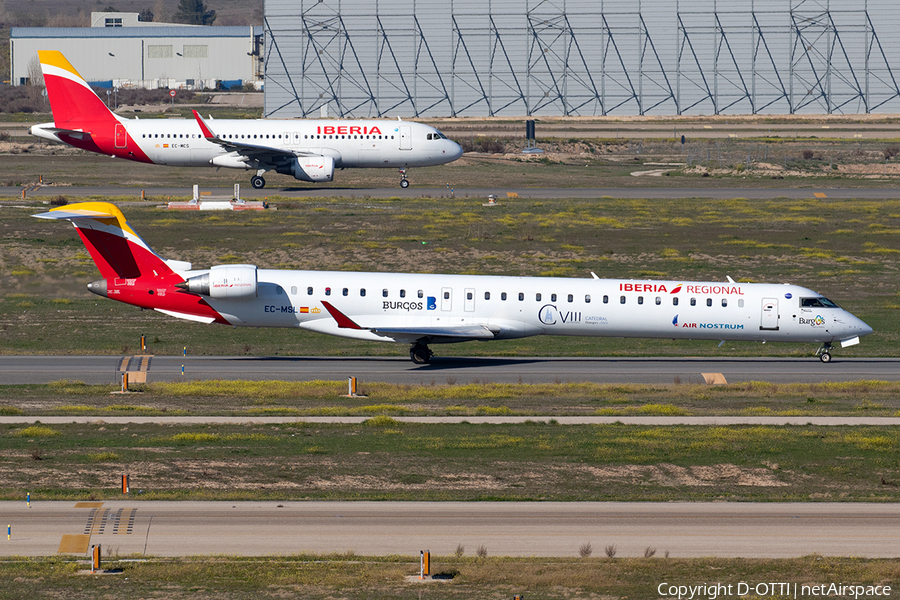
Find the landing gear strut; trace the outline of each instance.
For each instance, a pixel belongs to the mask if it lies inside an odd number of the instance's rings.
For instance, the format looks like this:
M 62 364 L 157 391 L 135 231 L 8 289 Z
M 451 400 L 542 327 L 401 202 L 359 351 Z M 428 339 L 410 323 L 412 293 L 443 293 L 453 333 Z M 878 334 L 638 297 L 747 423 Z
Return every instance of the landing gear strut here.
M 821 362 L 825 363 L 829 363 L 832 359 L 830 351 L 833 345 L 829 342 L 825 342 L 822 347 L 817 350 L 816 354 L 819 358 Z
M 417 342 L 413 345 L 412 345 L 409 352 L 411 360 L 416 364 L 429 364 L 434 353 L 428 348 L 427 344 L 421 342 Z
M 410 182 L 407 177 L 407 168 L 400 168 L 399 171 L 401 178 L 400 184 L 401 188 L 409 188 Z

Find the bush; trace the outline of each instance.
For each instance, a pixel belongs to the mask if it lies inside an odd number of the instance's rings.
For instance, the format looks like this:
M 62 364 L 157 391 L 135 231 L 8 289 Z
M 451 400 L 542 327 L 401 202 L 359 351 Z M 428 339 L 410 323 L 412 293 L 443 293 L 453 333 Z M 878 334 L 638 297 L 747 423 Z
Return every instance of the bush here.
M 474 139 L 458 141 L 465 152 L 499 153 L 505 153 L 505 145 L 501 140 L 482 138 L 476 138 Z
M 806 160 L 811 160 L 815 158 L 815 156 L 814 151 L 810 150 L 803 150 L 801 154 L 803 159 Z
M 891 145 L 884 148 L 882 152 L 885 159 L 889 159 L 892 158 L 898 154 L 900 154 L 900 146 L 895 145 Z

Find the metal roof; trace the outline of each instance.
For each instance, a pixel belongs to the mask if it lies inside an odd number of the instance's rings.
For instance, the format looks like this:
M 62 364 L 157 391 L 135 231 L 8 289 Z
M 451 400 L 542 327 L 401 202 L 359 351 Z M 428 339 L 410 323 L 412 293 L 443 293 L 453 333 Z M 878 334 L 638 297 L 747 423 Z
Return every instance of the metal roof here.
M 174 38 L 208 38 L 215 37 L 230 38 L 237 37 L 244 38 L 251 34 L 256 35 L 263 35 L 263 28 L 259 26 L 157 26 L 153 27 L 72 27 L 54 28 L 32 27 L 11 27 L 11 38 Z

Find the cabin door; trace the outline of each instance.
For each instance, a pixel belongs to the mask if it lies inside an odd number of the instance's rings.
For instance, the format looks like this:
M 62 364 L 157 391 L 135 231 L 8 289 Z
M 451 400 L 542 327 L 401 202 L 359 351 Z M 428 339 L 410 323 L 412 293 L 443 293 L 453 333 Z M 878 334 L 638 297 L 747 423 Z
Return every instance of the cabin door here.
M 475 292 L 474 288 L 466 288 L 464 291 L 464 310 L 467 312 L 473 312 L 475 309 Z
M 452 307 L 452 288 L 446 287 L 441 289 L 441 311 L 450 311 Z
M 127 144 L 127 137 L 126 132 L 124 126 L 120 123 L 115 123 L 115 147 L 121 149 L 126 148 Z
M 765 298 L 762 300 L 761 315 L 760 330 L 779 330 L 779 322 L 778 299 L 774 298 Z
M 399 150 L 412 150 L 412 144 L 411 127 L 407 126 L 400 126 L 399 129 L 400 138 L 399 143 Z

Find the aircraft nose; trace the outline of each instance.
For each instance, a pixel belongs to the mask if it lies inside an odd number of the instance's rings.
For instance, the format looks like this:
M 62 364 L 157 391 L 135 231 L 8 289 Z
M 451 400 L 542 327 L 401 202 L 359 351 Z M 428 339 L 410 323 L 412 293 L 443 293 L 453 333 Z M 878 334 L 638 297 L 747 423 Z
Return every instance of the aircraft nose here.
M 459 159 L 463 154 L 463 150 L 461 146 L 455 142 L 451 142 L 452 146 L 451 155 L 453 160 Z

